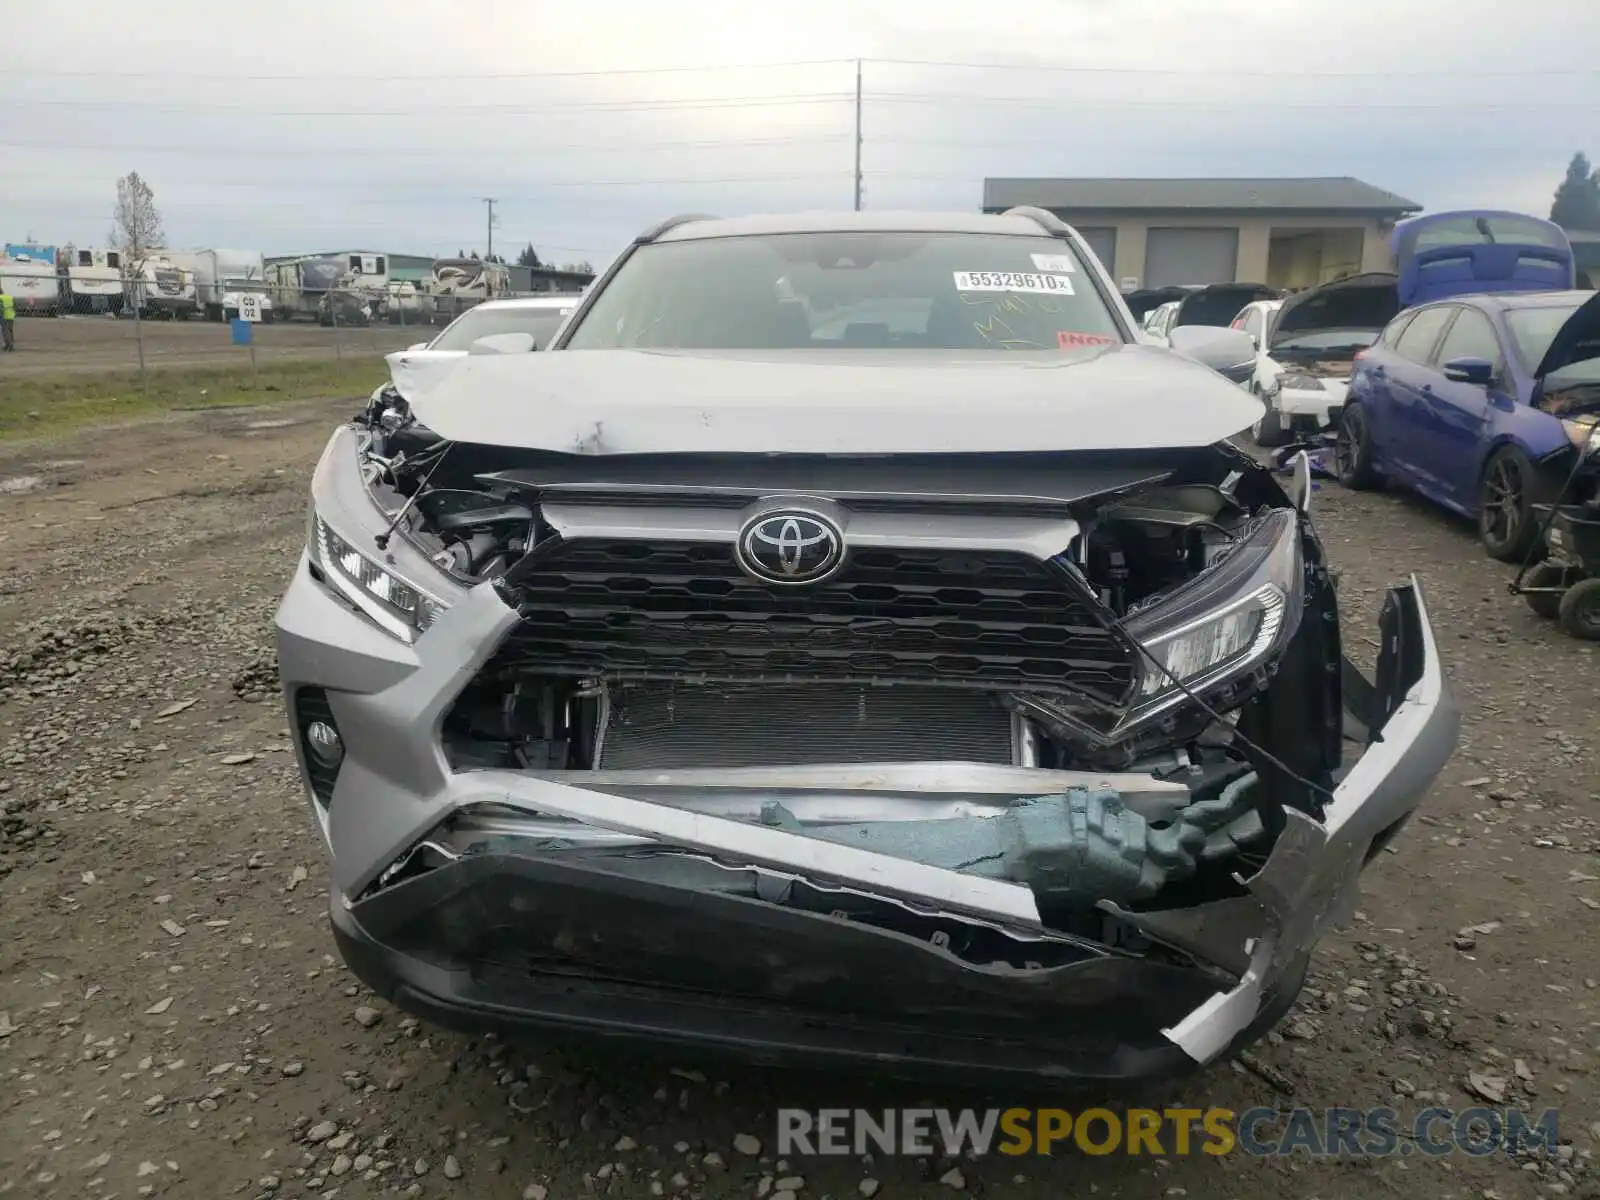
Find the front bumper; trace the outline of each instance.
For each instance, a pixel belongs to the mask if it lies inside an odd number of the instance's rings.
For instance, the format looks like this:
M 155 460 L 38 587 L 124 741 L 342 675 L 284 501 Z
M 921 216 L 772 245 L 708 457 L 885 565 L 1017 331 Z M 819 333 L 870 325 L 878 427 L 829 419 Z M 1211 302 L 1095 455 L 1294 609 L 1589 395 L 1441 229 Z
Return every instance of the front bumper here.
M 1358 723 L 1381 733 L 1345 773 L 1321 822 L 1292 810 L 1264 866 L 1232 897 L 1183 909 L 1133 913 L 1102 903 L 1108 926 L 1130 939 L 1119 946 L 1047 929 L 1029 888 L 750 822 L 750 810 L 777 791 L 795 812 L 863 801 L 963 812 L 1097 782 L 1126 794 L 1174 787 L 1146 776 L 1105 777 L 961 764 L 672 773 L 451 771 L 438 738 L 445 711 L 518 619 L 488 584 L 464 594 L 414 646 L 391 639 L 330 594 L 302 562 L 276 616 L 280 669 L 293 727 L 302 689 L 319 689 L 346 750 L 325 802 L 310 800 L 332 855 L 332 921 L 344 957 L 362 979 L 401 1006 L 450 1024 L 571 1029 L 745 1051 L 763 1059 L 788 1057 L 1056 1080 L 1158 1077 L 1211 1062 L 1268 1028 L 1293 999 L 1310 950 L 1325 928 L 1353 909 L 1361 870 L 1406 819 L 1453 751 L 1460 726 L 1416 581 L 1391 591 L 1383 623 L 1384 656 L 1376 688 L 1354 679 L 1347 698 Z M 304 738 L 295 738 L 303 771 L 309 765 Z
M 1274 393 L 1273 404 L 1282 415 L 1285 428 L 1311 433 L 1328 429 L 1336 424 L 1346 399 L 1347 385 L 1342 381 L 1328 380 L 1320 390 L 1280 388 Z

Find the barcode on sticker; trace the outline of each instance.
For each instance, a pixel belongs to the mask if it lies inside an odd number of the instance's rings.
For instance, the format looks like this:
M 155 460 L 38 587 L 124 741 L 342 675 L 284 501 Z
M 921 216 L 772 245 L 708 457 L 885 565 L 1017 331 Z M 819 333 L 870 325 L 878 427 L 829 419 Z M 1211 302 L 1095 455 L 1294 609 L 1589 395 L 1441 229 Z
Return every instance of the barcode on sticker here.
M 1020 292 L 1065 295 L 1074 295 L 1073 283 L 1068 276 L 1059 274 L 979 271 L 953 272 L 956 290 L 964 292 Z

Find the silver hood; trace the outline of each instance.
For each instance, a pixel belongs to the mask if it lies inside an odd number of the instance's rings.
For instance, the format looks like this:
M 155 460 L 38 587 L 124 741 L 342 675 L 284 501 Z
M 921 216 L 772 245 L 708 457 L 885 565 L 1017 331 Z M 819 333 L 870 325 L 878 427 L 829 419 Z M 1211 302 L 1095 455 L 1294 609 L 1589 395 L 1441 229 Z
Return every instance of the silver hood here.
M 587 455 L 682 453 L 902 454 L 1184 448 L 1210 445 L 1249 426 L 1260 415 L 1260 404 L 1211 369 L 1159 347 L 1124 345 L 1077 354 L 1049 353 L 866 351 L 566 351 L 521 355 L 469 356 L 411 405 L 416 419 L 446 440 Z

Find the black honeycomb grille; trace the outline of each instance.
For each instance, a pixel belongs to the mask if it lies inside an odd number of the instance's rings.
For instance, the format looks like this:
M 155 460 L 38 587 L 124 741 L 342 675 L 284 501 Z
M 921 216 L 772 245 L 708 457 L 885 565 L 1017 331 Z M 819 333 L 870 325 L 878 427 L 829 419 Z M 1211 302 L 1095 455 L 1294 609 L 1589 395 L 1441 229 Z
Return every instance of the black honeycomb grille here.
M 591 675 L 617 679 L 683 679 L 749 681 L 867 681 L 1086 693 L 1113 705 L 1126 699 L 1136 676 L 1131 654 L 1096 618 L 1055 567 L 1023 554 L 950 550 L 856 549 L 840 573 L 814 586 L 769 587 L 744 575 L 724 543 L 673 543 L 596 539 L 545 546 L 512 591 L 524 617 L 486 669 L 506 674 Z

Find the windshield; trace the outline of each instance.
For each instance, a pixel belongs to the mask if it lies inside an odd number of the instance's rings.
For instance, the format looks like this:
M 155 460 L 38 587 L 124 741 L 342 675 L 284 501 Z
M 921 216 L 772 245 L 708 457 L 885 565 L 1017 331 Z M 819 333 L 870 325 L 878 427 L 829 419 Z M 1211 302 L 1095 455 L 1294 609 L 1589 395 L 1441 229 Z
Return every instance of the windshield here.
M 1215 289 L 1198 293 L 1180 302 L 1177 324 L 1185 326 L 1207 326 L 1228 327 L 1243 306 L 1262 297 L 1254 290 Z
M 529 333 L 534 336 L 536 349 L 544 349 L 570 309 L 546 308 L 515 308 L 485 309 L 480 307 L 468 311 L 441 333 L 429 346 L 429 350 L 448 351 L 467 351 L 474 340 L 482 337 L 510 333 Z
M 1316 351 L 1366 348 L 1374 343 L 1382 332 L 1381 327 L 1373 329 L 1358 329 L 1312 330 L 1301 334 L 1291 333 L 1274 342 L 1274 351 Z
M 600 294 L 566 345 L 572 350 L 638 347 L 677 349 L 846 349 L 1061 350 L 1120 344 L 1125 340 L 1111 312 L 1069 244 L 1047 237 L 978 234 L 851 231 L 728 237 L 640 246 Z
M 1564 249 L 1564 239 L 1558 227 L 1536 218 L 1506 213 L 1462 213 L 1420 218 L 1407 231 L 1411 250 L 1419 251 L 1445 246 L 1472 244 L 1532 244 Z
M 1575 303 L 1558 306 L 1523 307 L 1510 308 L 1506 311 L 1505 320 L 1513 340 L 1517 356 L 1523 367 L 1530 373 L 1536 371 L 1559 330 L 1568 321 L 1579 306 Z
M 1557 334 L 1573 315 L 1580 305 L 1576 303 L 1570 305 L 1509 308 L 1505 317 L 1519 359 L 1526 370 L 1531 373 L 1537 370 Z M 1575 361 L 1548 376 L 1565 387 L 1600 383 L 1600 340 L 1591 338 L 1576 347 Z

